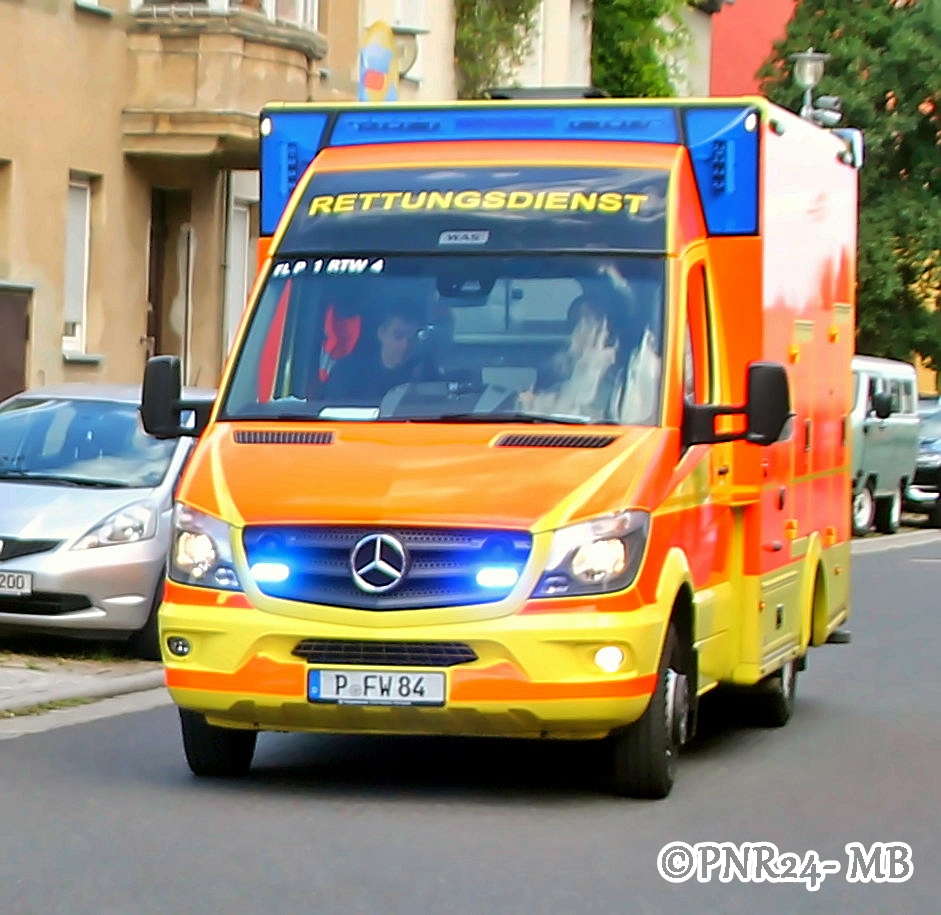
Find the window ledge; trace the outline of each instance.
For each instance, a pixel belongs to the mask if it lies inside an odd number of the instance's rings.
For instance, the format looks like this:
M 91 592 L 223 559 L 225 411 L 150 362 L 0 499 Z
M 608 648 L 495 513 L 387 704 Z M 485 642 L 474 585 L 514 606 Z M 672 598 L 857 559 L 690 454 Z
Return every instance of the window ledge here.
M 71 364 L 98 365 L 104 362 L 105 358 L 104 354 L 89 354 L 77 352 L 63 351 L 62 355 L 64 363 Z
M 115 14 L 113 10 L 101 6 L 89 0 L 74 0 L 74 8 L 78 11 L 109 19 L 113 18 Z

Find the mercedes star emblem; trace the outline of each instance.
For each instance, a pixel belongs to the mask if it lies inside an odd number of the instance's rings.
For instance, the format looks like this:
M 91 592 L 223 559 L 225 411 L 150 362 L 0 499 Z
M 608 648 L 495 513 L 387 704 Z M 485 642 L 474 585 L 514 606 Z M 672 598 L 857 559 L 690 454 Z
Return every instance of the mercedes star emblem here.
M 369 593 L 380 593 L 388 591 L 399 585 L 405 575 L 407 564 L 407 555 L 403 544 L 394 536 L 387 534 L 370 534 L 360 539 L 351 552 L 350 561 L 354 582 L 363 591 Z

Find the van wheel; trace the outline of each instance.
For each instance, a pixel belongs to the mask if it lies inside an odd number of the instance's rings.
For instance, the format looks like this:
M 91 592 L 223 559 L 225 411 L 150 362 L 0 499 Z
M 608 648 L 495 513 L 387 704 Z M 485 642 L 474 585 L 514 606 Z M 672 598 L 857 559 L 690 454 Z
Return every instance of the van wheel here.
M 644 714 L 637 722 L 611 738 L 611 765 L 614 793 L 626 797 L 649 799 L 661 799 L 668 796 L 674 783 L 676 760 L 681 745 L 686 740 L 689 715 L 689 698 L 687 678 L 680 670 L 679 640 L 672 625 L 668 632 L 661 660 L 656 689 Z
M 852 514 L 852 530 L 854 536 L 863 536 L 869 532 L 872 527 L 875 514 L 875 501 L 873 496 L 871 483 L 865 483 L 853 497 Z
M 899 529 L 902 505 L 902 484 L 899 484 L 891 498 L 877 500 L 875 508 L 875 526 L 877 531 L 886 534 L 893 534 Z
M 797 671 L 797 663 L 792 658 L 781 669 L 754 687 L 751 694 L 752 704 L 751 709 L 754 722 L 758 727 L 776 728 L 785 726 L 792 716 L 796 691 Z
M 222 728 L 208 724 L 203 715 L 189 710 L 180 709 L 181 728 L 185 755 L 191 771 L 197 776 L 212 777 L 238 777 L 246 775 L 250 769 L 257 741 L 257 731 Z

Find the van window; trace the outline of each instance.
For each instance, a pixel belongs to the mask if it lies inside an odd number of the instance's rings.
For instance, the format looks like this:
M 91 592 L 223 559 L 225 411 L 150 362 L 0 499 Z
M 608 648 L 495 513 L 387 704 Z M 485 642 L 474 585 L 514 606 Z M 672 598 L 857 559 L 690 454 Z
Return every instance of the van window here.
M 660 256 L 606 257 L 574 254 L 549 256 L 447 255 L 330 258 L 296 257 L 274 263 L 240 350 L 222 407 L 222 418 L 258 419 L 270 417 L 342 421 L 464 418 L 498 414 L 507 419 L 654 425 L 660 416 L 664 314 L 664 262 Z

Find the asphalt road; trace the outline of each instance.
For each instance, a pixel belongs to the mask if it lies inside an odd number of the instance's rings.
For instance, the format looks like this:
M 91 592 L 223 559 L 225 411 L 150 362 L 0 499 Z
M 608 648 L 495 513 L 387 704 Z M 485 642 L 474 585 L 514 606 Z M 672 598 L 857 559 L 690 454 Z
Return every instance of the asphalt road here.
M 769 912 L 938 913 L 941 879 L 936 859 L 941 852 L 941 698 L 938 585 L 941 580 L 941 535 L 929 543 L 884 551 L 870 541 L 854 560 L 854 643 L 817 649 L 799 680 L 796 717 L 781 731 L 742 728 L 712 704 L 706 735 L 683 754 L 677 787 L 667 801 L 646 803 L 611 799 L 591 777 L 594 754 L 584 746 L 462 741 L 376 740 L 263 734 L 252 775 L 242 783 L 202 783 L 190 777 L 182 756 L 174 710 L 168 706 L 0 740 L 0 911 L 12 915 L 182 913 L 512 913 Z M 657 872 L 658 851 L 676 841 L 770 842 L 801 857 L 811 850 L 842 865 L 814 891 L 795 884 L 698 882 L 668 883 Z M 846 843 L 905 842 L 912 847 L 911 878 L 901 883 L 848 882 Z

